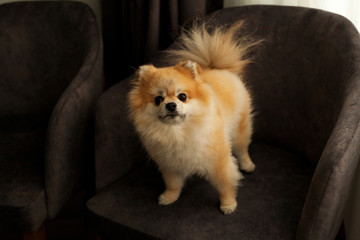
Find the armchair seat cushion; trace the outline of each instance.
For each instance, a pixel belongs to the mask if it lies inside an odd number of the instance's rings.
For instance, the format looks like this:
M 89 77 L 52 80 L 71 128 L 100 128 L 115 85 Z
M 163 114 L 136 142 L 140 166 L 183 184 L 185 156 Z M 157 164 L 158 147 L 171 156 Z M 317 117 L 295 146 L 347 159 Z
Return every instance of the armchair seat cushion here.
M 149 237 L 164 239 L 293 239 L 314 169 L 306 160 L 294 154 L 277 147 L 260 143 L 252 143 L 250 150 L 250 154 L 254 162 L 259 166 L 254 174 L 246 174 L 238 191 L 238 206 L 236 212 L 230 215 L 223 215 L 218 208 L 219 198 L 214 188 L 206 181 L 197 177 L 193 177 L 188 180 L 179 199 L 173 204 L 166 206 L 160 206 L 157 202 L 158 195 L 165 189 L 161 177 L 154 164 L 148 162 L 136 168 L 127 175 L 101 190 L 88 203 L 88 207 L 93 213 L 100 231 L 106 236 L 110 236 L 114 234 L 131 234 L 126 236 L 131 239 Z

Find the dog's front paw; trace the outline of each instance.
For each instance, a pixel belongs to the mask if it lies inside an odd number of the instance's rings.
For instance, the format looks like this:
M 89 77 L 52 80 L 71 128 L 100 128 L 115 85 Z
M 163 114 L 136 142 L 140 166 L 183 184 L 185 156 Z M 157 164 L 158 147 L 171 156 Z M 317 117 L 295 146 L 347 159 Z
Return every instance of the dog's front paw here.
M 168 196 L 167 197 L 164 193 L 160 195 L 158 199 L 159 206 L 160 205 L 168 205 L 176 201 L 178 199 L 176 198 L 172 198 Z
M 254 163 L 249 159 L 248 161 L 240 162 L 240 169 L 245 172 L 247 173 L 251 173 L 254 172 L 256 167 Z
M 224 205 L 220 205 L 220 207 L 221 211 L 225 214 L 230 214 L 234 212 L 237 206 L 237 202 L 236 201 L 230 204 Z

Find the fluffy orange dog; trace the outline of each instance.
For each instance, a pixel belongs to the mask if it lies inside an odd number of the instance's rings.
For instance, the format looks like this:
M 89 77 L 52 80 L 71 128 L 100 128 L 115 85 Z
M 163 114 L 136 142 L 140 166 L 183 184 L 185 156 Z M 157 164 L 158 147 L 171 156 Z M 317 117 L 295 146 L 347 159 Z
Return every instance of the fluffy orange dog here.
M 235 33 L 242 24 L 237 24 L 227 29 L 219 28 L 210 33 L 206 29 L 204 25 L 194 26 L 191 31 L 184 33 L 181 37 L 181 48 L 169 52 L 170 56 L 177 60 L 178 64 L 164 68 L 156 68 L 151 65 L 144 65 L 139 68 L 133 81 L 133 88 L 128 95 L 131 118 L 145 148 L 150 156 L 157 164 L 165 182 L 166 189 L 159 197 L 159 204 L 165 205 L 170 204 L 177 200 L 187 177 L 196 174 L 206 178 L 217 190 L 220 196 L 220 208 L 224 214 L 231 214 L 237 207 L 236 196 L 238 183 L 242 176 L 237 167 L 236 160 L 232 155 L 232 150 L 239 160 L 240 169 L 249 172 L 254 171 L 255 167 L 248 154 L 248 149 L 252 132 L 251 103 L 250 95 L 239 77 L 248 61 L 243 59 L 246 50 L 254 44 L 247 41 L 235 41 Z

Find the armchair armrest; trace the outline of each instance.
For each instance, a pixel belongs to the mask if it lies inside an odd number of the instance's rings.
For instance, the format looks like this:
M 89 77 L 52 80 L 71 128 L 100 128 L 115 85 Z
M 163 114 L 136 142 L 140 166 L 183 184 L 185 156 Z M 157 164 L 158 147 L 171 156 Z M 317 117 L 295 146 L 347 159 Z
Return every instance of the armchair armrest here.
M 97 191 L 110 184 L 123 176 L 130 171 L 137 161 L 142 159 L 146 159 L 146 154 L 142 150 L 142 146 L 128 117 L 127 100 L 127 93 L 130 87 L 128 79 L 124 79 L 101 95 L 96 108 L 95 125 L 95 139 L 96 189 Z
M 360 157 L 360 101 L 360 75 L 358 69 L 346 82 L 348 84 L 345 91 L 342 110 L 337 123 L 330 137 L 319 161 L 310 185 L 298 227 L 296 239 L 334 239 L 339 229 L 343 216 L 344 211 L 358 164 Z M 360 63 L 355 61 L 354 65 L 360 68 Z
M 47 138 L 45 153 L 45 189 L 48 206 L 48 214 L 50 218 L 54 217 L 74 192 L 78 190 L 84 182 L 84 175 L 88 169 L 89 164 L 93 165 L 93 119 L 95 104 L 102 90 L 103 68 L 103 53 L 102 44 L 95 17 L 89 9 L 91 15 L 88 19 L 89 31 L 88 52 L 78 73 L 63 94 L 57 103 L 52 113 L 48 127 Z

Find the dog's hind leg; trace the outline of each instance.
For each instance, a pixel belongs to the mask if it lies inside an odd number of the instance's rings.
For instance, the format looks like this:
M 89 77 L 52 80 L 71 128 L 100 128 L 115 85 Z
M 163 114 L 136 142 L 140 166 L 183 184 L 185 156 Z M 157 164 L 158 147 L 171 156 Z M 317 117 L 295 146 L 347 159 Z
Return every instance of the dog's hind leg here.
M 235 135 L 232 144 L 232 148 L 239 161 L 240 169 L 248 173 L 252 173 L 255 169 L 255 165 L 252 161 L 249 155 L 248 150 L 251 141 L 252 127 L 252 121 L 250 113 L 243 113 L 239 122 L 236 134 Z

